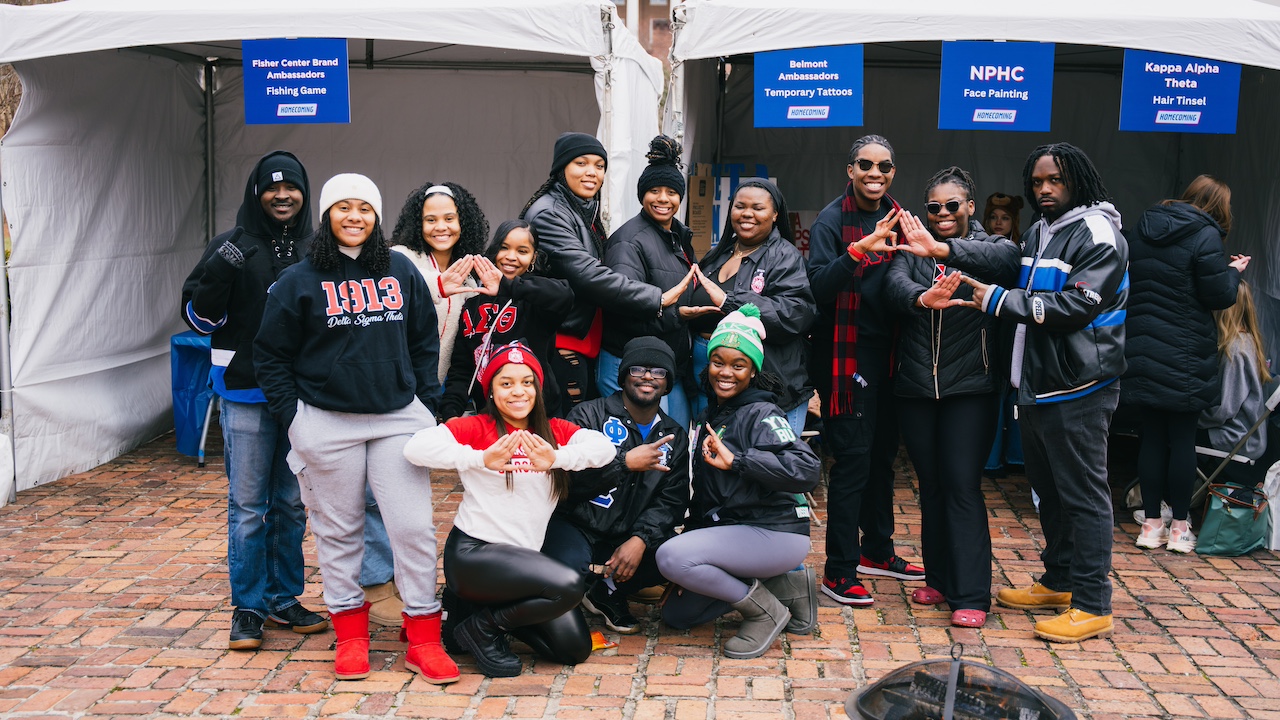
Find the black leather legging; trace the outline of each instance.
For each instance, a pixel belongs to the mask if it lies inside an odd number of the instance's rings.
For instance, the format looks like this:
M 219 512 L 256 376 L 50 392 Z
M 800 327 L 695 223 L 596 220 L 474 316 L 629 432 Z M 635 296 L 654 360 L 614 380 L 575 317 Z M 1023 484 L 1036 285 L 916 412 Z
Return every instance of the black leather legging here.
M 555 662 L 576 664 L 588 659 L 592 646 L 589 628 L 577 607 L 585 592 L 585 581 L 582 575 L 563 564 L 537 551 L 508 544 L 487 542 L 471 537 L 454 527 L 446 541 L 444 553 L 444 573 L 448 587 L 459 599 L 471 605 L 489 607 L 499 625 L 527 644 L 539 655 Z

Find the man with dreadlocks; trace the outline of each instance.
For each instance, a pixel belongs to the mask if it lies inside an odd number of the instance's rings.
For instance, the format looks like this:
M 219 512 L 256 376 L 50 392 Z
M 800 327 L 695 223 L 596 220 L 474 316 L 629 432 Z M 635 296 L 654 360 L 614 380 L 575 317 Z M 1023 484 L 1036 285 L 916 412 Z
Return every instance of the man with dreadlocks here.
M 1040 215 L 1025 236 L 1019 286 L 1010 289 L 962 278 L 976 289 L 969 305 L 1017 324 L 1011 370 L 1022 426 L 1027 474 L 1038 496 L 1046 546 L 1041 555 L 1046 571 L 1030 588 L 1002 588 L 996 598 L 1001 605 L 1018 609 L 1063 609 L 1062 615 L 1035 623 L 1035 635 L 1055 642 L 1075 642 L 1112 632 L 1111 597 L 1112 505 L 1106 469 L 1108 431 L 1119 397 L 1119 376 L 1125 371 L 1124 326 L 1128 287 L 1128 247 L 1121 233 L 1121 218 L 1093 164 L 1080 149 L 1064 142 L 1036 147 L 1024 166 L 1025 196 Z

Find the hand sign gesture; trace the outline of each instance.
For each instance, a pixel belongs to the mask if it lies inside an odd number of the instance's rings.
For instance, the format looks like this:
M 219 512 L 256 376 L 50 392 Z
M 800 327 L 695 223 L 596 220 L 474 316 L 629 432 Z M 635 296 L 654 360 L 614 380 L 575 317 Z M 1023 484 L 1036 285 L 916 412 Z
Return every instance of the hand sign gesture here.
M 498 294 L 500 284 L 503 277 L 502 273 L 489 258 L 476 254 L 473 258 L 473 269 L 480 281 L 480 287 L 475 290 L 479 294 L 492 297 Z
M 897 209 L 893 209 L 883 218 L 876 223 L 875 229 L 870 235 L 866 235 L 851 245 L 850 249 L 862 254 L 892 251 L 896 249 L 897 235 L 892 229 L 899 219 L 899 213 Z
M 729 470 L 736 456 L 724 444 L 713 428 L 709 424 L 705 424 L 708 435 L 704 438 L 702 449 L 704 462 L 720 470 Z
M 454 262 L 440 274 L 440 282 L 443 296 L 447 297 L 462 292 L 473 292 L 473 288 L 466 287 L 465 283 L 474 268 L 475 256 L 467 255 Z
M 520 439 L 519 444 L 523 446 L 529 462 L 529 469 L 538 472 L 548 472 L 552 467 L 556 458 L 556 449 L 542 437 L 527 430 L 518 430 L 513 434 Z
M 724 290 L 716 283 L 706 276 L 698 265 L 694 265 L 692 269 L 695 273 L 699 283 L 703 285 L 714 305 L 718 308 L 722 305 L 727 296 Z
M 945 243 L 935 240 L 924 224 L 917 216 L 904 211 L 900 221 L 904 242 L 897 245 L 899 249 L 917 256 L 944 259 L 950 255 L 950 247 Z
M 971 300 L 967 301 L 954 299 L 949 302 L 948 306 L 960 306 L 973 308 L 981 311 L 986 297 L 990 289 L 991 285 L 979 281 L 970 277 L 961 275 L 961 280 L 975 289 Z
M 485 467 L 496 472 L 512 472 L 515 468 L 511 461 L 512 456 L 519 444 L 519 437 L 515 434 L 509 434 L 499 438 L 484 452 L 483 461 Z
M 919 304 L 930 309 L 939 310 L 953 306 L 953 303 L 964 302 L 960 300 L 953 300 L 952 296 L 959 287 L 964 275 L 959 271 L 955 271 L 935 281 L 934 285 L 923 293 L 919 298 Z
M 626 467 L 633 472 L 642 472 L 652 470 L 666 472 L 671 469 L 662 463 L 663 457 L 666 453 L 661 449 L 662 445 L 667 443 L 674 439 L 674 435 L 668 434 L 651 443 L 640 445 L 627 452 L 625 458 Z
M 661 297 L 661 306 L 665 308 L 677 303 L 695 276 L 695 271 L 696 265 L 694 265 L 678 284 L 664 292 Z

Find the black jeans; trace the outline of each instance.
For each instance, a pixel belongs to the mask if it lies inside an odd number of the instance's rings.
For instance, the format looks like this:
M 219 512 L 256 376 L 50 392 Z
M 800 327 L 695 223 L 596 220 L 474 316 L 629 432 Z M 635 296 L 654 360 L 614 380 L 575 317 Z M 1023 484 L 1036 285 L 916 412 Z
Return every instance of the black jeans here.
M 472 537 L 455 528 L 449 533 L 444 552 L 444 573 L 449 590 L 459 599 L 472 606 L 488 607 L 499 625 L 527 644 L 543 657 L 565 664 L 576 664 L 587 660 L 592 648 L 589 628 L 577 607 L 585 592 L 585 581 L 579 573 L 560 562 L 533 550 L 503 543 L 489 543 Z M 458 608 L 464 614 L 469 614 L 468 609 Z
M 861 555 L 879 563 L 895 555 L 892 537 L 894 528 L 893 507 L 894 462 L 899 442 L 896 405 L 889 376 L 889 352 L 885 350 L 858 353 L 858 371 L 869 384 L 857 391 L 854 411 L 839 417 L 824 417 L 823 442 L 836 459 L 830 473 L 828 493 L 828 522 L 825 546 L 826 557 L 824 576 L 834 579 L 855 577 Z
M 1177 413 L 1140 407 L 1141 431 L 1138 470 L 1144 510 L 1148 519 L 1160 518 L 1161 500 L 1168 501 L 1175 520 L 1186 520 L 1196 474 L 1195 440 L 1199 413 Z
M 621 544 L 627 541 L 631 536 L 604 538 L 593 543 L 578 527 L 558 517 L 553 517 L 549 523 L 541 552 L 580 572 L 590 581 L 598 577 L 588 572 L 588 564 L 604 564 Z M 615 593 L 620 593 L 623 598 L 632 593 L 665 582 L 658 568 L 655 557 L 656 548 L 646 548 L 640 563 L 632 577 L 626 581 L 616 583 Z
M 1072 593 L 1072 606 L 1093 615 L 1111 614 L 1111 559 L 1114 523 L 1107 467 L 1108 431 L 1119 397 L 1119 380 L 1110 385 L 1078 399 L 1056 403 L 1019 406 L 1028 479 L 1041 500 L 1039 511 L 1046 544 L 1040 556 L 1046 570 L 1039 582 L 1051 590 Z
M 937 400 L 926 398 L 898 398 L 898 404 L 903 440 L 918 477 L 920 494 L 922 553 L 926 571 L 926 584 L 944 594 L 952 610 L 969 609 L 988 611 L 991 605 L 992 554 L 988 517 L 982 485 L 982 472 L 995 432 L 998 396 L 994 393 L 948 397 Z

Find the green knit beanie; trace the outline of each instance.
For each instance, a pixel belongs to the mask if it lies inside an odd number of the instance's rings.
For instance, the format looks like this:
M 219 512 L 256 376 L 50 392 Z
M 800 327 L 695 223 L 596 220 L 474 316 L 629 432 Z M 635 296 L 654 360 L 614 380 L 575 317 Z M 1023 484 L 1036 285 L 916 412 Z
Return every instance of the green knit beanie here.
M 759 309 L 753 304 L 744 304 L 739 308 L 725 316 L 718 324 L 708 343 L 708 355 L 718 347 L 726 347 L 737 350 L 751 359 L 757 370 L 762 368 L 764 356 L 763 340 L 767 334 L 760 318 Z

